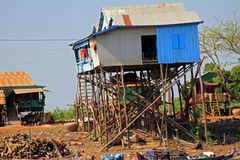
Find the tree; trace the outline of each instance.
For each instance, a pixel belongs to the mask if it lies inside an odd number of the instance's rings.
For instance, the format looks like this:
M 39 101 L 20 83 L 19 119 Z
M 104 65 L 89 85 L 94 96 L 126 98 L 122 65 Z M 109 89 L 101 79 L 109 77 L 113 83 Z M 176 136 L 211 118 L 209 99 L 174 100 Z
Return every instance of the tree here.
M 216 26 L 208 27 L 210 26 L 204 26 L 201 32 L 200 33 L 200 40 L 201 52 L 207 54 L 209 58 L 211 58 L 212 62 L 217 65 L 221 65 L 220 61 L 219 56 L 220 53 L 227 54 L 232 54 L 240 56 L 240 18 L 235 15 L 233 20 L 226 20 L 216 19 Z M 238 58 L 238 63 L 240 62 Z
M 231 94 L 231 95 L 234 99 L 239 101 L 240 99 L 240 65 L 233 67 L 231 70 L 229 78 L 227 85 L 227 87 L 229 90 Z
M 225 70 L 224 65 L 219 57 L 219 56 L 223 55 L 227 55 L 231 54 L 240 57 L 240 17 L 236 17 L 235 13 L 232 20 L 226 20 L 216 19 L 216 26 L 204 26 L 200 33 L 200 41 L 201 53 L 206 54 L 210 58 L 212 62 L 205 65 L 204 72 L 208 72 L 209 71 L 217 73 L 218 75 L 215 81 L 220 83 L 224 89 L 230 93 L 234 99 L 240 99 L 240 85 L 238 85 L 239 77 L 240 71 L 239 66 L 234 68 L 230 71 Z M 238 66 L 240 62 L 240 58 L 238 58 L 237 61 L 231 63 L 237 63 Z M 238 77 L 235 76 L 237 72 Z

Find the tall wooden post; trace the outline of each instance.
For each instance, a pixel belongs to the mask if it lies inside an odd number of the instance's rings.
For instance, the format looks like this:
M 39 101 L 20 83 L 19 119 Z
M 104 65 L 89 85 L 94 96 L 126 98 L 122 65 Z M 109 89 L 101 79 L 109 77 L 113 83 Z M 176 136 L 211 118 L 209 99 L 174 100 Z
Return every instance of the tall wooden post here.
M 173 102 L 171 97 L 172 97 L 171 93 L 171 89 L 167 91 L 168 103 L 168 115 L 171 116 L 173 115 L 172 104 Z M 169 87 L 171 84 L 170 80 L 168 83 L 167 81 Z
M 77 90 L 75 100 L 74 106 L 75 112 L 75 121 L 79 124 L 78 118 L 79 120 L 80 116 L 79 113 L 80 115 L 79 111 L 80 112 L 79 110 L 80 98 L 80 89 L 79 82 L 79 78 L 77 75 Z
M 124 111 L 125 117 L 126 125 L 127 127 L 129 122 L 128 121 L 127 107 L 126 104 L 126 91 L 124 79 L 124 70 L 122 65 L 121 68 L 121 77 L 123 92 L 123 99 Z M 129 150 L 130 148 L 130 140 L 129 133 L 129 129 L 127 129 L 127 133 L 128 145 Z
M 118 118 L 119 116 L 119 122 L 120 126 L 119 127 L 119 132 L 123 131 L 122 130 L 122 115 L 121 110 L 120 95 L 120 83 L 118 81 L 120 77 L 119 76 L 118 70 L 116 70 L 117 80 L 117 101 L 119 113 Z
M 166 82 L 164 77 L 165 77 L 164 75 L 163 64 L 160 64 L 161 80 L 163 84 L 163 108 L 162 121 L 161 126 L 162 132 L 165 131 L 165 133 L 162 133 L 162 137 L 163 143 L 165 146 L 167 142 L 168 132 L 167 134 L 167 129 L 166 116 L 167 116 L 165 103 L 166 101 Z M 165 138 L 164 136 L 165 134 Z
M 81 126 L 83 131 L 85 131 L 84 115 L 83 103 L 82 92 L 82 81 L 83 83 L 82 75 L 79 75 L 79 97 L 80 95 L 79 100 L 79 106 L 81 109 L 81 114 L 82 126 Z
M 172 103 L 173 117 L 176 118 L 175 106 L 174 97 L 175 99 L 174 95 L 174 91 L 172 86 L 171 89 L 171 93 L 172 97 L 171 95 L 172 100 L 171 98 Z M 171 84 L 170 83 L 170 85 L 171 85 Z
M 85 84 L 84 88 L 85 96 L 85 107 L 87 114 L 87 120 L 88 128 L 88 132 L 90 132 L 90 122 L 89 113 L 88 104 L 89 106 L 88 101 L 88 87 L 87 82 L 88 84 L 87 76 L 88 75 L 84 74 Z
M 195 87 L 194 89 L 195 85 L 195 80 L 193 70 L 193 66 L 191 63 L 191 94 L 190 92 L 192 99 L 192 118 L 193 122 L 196 122 L 195 105 Z
M 184 89 L 183 93 L 184 97 L 183 95 L 185 102 L 185 107 L 184 105 L 185 113 L 185 117 L 188 121 L 189 119 L 189 103 L 187 90 L 187 86 L 186 73 L 186 67 L 184 64 L 183 68 L 184 66 Z
M 101 86 L 100 82 L 101 84 L 100 80 L 99 75 L 96 68 L 95 70 L 94 68 L 94 71 L 96 79 L 96 85 L 97 83 L 96 88 L 96 101 L 97 109 L 98 113 L 97 111 L 97 115 L 96 119 L 98 120 L 98 130 L 97 134 L 98 132 L 99 141 L 102 142 L 102 138 L 101 131 L 102 133 L 101 127 L 102 123 L 101 122 L 101 111 L 100 104 L 101 106 L 100 101 L 100 88 L 101 90 L 100 84 Z
M 100 68 L 101 74 L 100 72 L 101 76 L 102 90 L 102 98 L 103 110 L 103 114 L 105 129 L 104 128 L 105 134 L 105 144 L 109 143 L 108 142 L 108 138 L 107 123 L 107 115 L 108 105 L 108 101 L 107 97 L 108 93 L 105 91 L 106 87 L 106 77 L 103 71 L 102 67 Z
M 204 123 L 204 130 L 206 142 L 208 142 L 208 138 L 207 127 L 207 121 L 205 109 L 204 94 L 203 84 L 201 74 L 201 68 L 199 68 L 199 76 L 200 84 L 201 92 L 202 106 L 203 111 Z
M 177 73 L 177 79 L 178 77 L 177 83 L 178 81 L 177 85 L 179 96 L 180 110 L 181 115 L 180 113 L 181 117 L 182 118 L 183 118 L 182 115 L 183 110 L 182 103 L 182 95 L 180 87 L 182 86 L 180 86 L 181 82 L 179 79 L 179 75 Z M 178 72 L 178 68 L 175 68 L 176 72 Z
M 98 136 L 96 134 L 96 129 L 97 123 L 96 123 L 97 121 L 95 113 L 95 98 L 96 100 L 95 96 L 95 92 L 94 81 L 94 75 L 89 72 L 89 77 L 91 80 L 90 79 L 91 89 L 91 108 L 93 119 L 93 137 L 94 137 Z

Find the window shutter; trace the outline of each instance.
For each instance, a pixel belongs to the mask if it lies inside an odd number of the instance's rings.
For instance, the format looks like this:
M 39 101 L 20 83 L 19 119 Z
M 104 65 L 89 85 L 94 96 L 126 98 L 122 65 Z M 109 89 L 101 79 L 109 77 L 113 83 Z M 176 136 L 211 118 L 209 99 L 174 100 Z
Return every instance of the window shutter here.
M 184 34 L 179 34 L 178 37 L 178 48 L 182 49 L 183 48 L 185 47 L 185 39 Z
M 176 34 L 172 35 L 172 48 L 175 49 L 181 49 L 185 47 L 185 38 L 184 34 Z
M 172 47 L 173 49 L 177 49 L 178 47 L 178 35 L 174 34 L 173 36 L 172 34 Z

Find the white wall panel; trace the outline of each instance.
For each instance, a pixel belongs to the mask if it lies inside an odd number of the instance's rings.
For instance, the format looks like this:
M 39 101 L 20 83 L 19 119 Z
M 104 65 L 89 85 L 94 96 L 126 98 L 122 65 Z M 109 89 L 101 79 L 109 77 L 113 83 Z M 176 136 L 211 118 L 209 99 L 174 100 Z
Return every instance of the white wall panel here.
M 100 64 L 104 66 L 108 66 L 129 65 L 142 65 L 142 57 L 141 36 L 144 35 L 156 35 L 156 28 L 154 27 L 145 27 L 143 28 L 139 28 L 119 29 L 111 31 L 110 31 L 101 35 L 97 36 L 97 53 L 99 56 Z

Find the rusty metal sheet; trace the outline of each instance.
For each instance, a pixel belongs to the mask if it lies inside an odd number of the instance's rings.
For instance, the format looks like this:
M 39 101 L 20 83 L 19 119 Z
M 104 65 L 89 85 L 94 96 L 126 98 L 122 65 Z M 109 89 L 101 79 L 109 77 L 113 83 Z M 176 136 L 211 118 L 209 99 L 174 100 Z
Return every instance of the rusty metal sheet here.
M 132 23 L 130 18 L 129 15 L 122 15 L 122 16 L 125 26 L 132 26 Z

